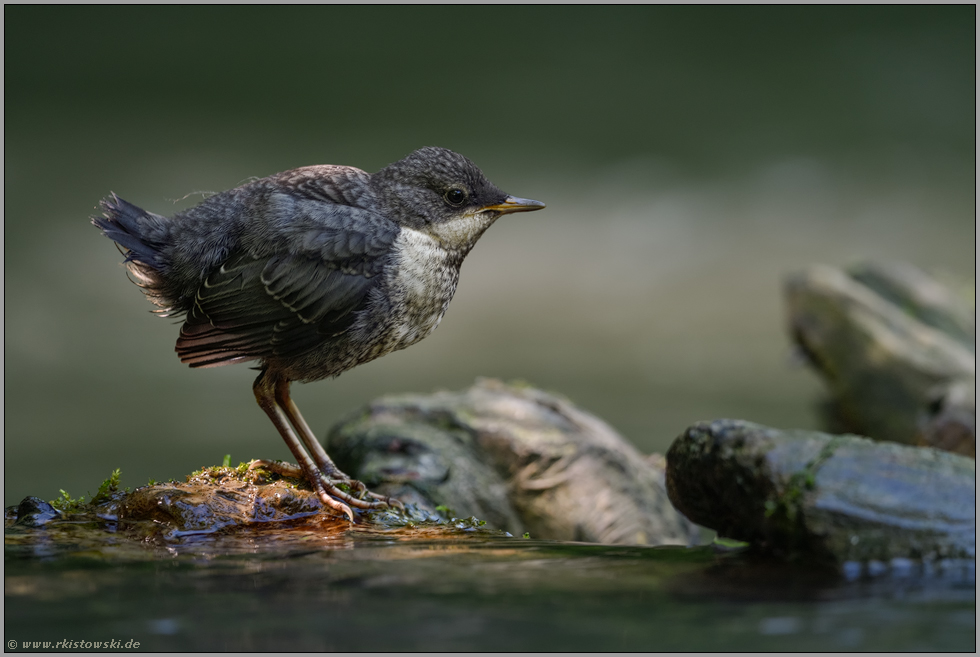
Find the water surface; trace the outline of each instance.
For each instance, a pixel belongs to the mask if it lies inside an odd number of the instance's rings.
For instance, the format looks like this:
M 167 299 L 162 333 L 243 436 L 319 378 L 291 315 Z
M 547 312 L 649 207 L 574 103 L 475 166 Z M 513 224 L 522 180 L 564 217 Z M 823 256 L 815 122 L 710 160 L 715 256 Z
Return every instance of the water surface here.
M 54 526 L 46 530 L 8 529 L 6 552 L 6 637 L 7 641 L 137 640 L 145 650 L 548 651 L 973 650 L 975 645 L 975 577 L 972 563 L 932 567 L 927 574 L 918 566 L 845 578 L 837 570 L 808 563 L 787 564 L 717 547 L 625 547 L 514 538 L 483 530 L 345 528 L 345 524 L 183 538 L 162 543 L 91 539 L 91 527 Z

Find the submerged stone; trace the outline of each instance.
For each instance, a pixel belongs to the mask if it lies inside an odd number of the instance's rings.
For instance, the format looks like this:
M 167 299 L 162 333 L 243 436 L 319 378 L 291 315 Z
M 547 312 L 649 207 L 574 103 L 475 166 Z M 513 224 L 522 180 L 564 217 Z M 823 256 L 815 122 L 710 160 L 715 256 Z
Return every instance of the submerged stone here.
M 863 562 L 899 559 L 975 559 L 975 460 L 944 451 L 875 441 L 852 435 L 835 435 L 806 431 L 782 431 L 743 421 L 721 420 L 693 425 L 674 441 L 667 455 L 666 487 L 675 506 L 693 521 L 718 531 L 720 535 L 748 542 L 769 551 L 785 555 L 805 553 L 826 556 L 840 563 L 851 560 Z

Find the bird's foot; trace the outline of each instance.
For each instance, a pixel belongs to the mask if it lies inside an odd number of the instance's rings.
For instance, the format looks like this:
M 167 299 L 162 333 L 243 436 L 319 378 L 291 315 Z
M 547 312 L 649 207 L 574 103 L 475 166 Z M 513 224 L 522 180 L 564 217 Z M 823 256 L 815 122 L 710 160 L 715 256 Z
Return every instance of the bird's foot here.
M 249 464 L 249 469 L 264 468 L 281 476 L 308 480 L 325 505 L 342 513 L 353 523 L 354 518 L 350 506 L 366 510 L 390 506 L 404 510 L 404 505 L 396 499 L 374 493 L 368 490 L 366 485 L 336 470 L 329 476 L 314 468 L 312 473 L 306 473 L 301 466 L 281 461 L 255 460 Z M 371 498 L 371 502 L 362 498 Z

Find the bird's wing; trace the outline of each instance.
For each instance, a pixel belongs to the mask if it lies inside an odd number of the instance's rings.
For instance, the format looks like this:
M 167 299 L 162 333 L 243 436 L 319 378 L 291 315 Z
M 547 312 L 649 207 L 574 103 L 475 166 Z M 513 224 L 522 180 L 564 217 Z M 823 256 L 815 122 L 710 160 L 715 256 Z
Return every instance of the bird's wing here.
M 363 232 L 349 228 L 316 234 L 294 234 L 291 241 L 295 247 L 270 255 L 256 256 L 244 251 L 234 254 L 207 276 L 197 293 L 177 342 L 176 350 L 181 360 L 193 367 L 209 367 L 242 360 L 294 357 L 339 337 L 354 324 L 357 311 L 365 307 L 369 291 L 378 283 L 383 263 L 398 230 L 393 224 L 388 230 Z

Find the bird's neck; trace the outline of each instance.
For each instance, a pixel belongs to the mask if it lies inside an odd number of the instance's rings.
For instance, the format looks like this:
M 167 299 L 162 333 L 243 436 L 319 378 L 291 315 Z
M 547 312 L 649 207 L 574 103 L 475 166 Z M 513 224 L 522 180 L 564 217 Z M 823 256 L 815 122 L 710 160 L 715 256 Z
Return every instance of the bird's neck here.
M 447 252 L 458 258 L 459 264 L 470 251 L 482 235 L 493 223 L 500 214 L 492 212 L 478 212 L 459 215 L 437 223 L 431 223 L 423 227 L 422 231 L 430 236 Z

